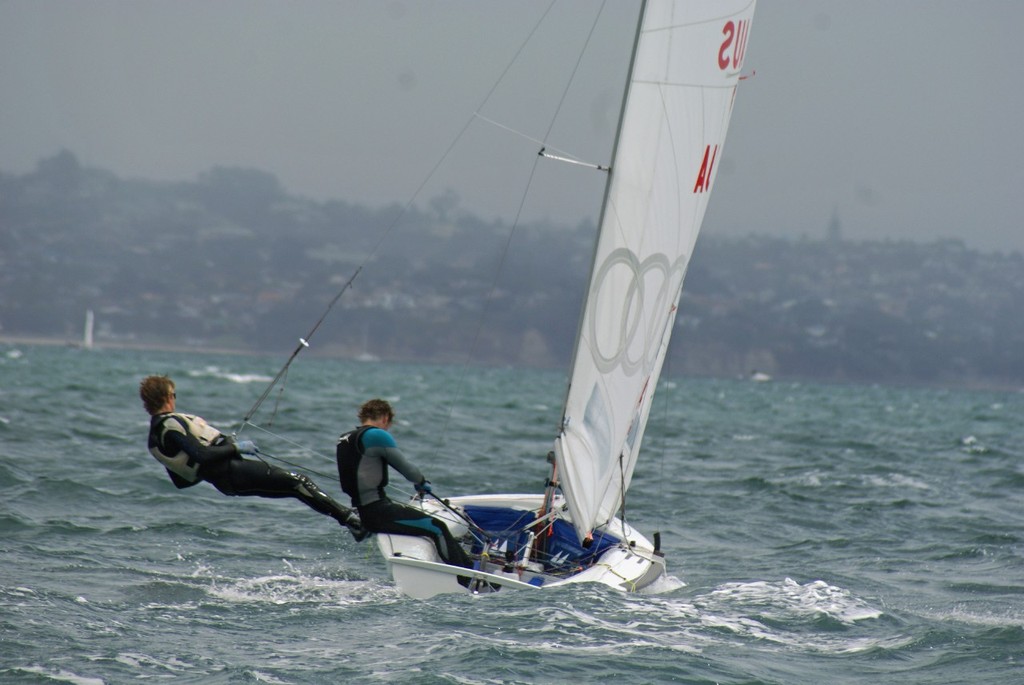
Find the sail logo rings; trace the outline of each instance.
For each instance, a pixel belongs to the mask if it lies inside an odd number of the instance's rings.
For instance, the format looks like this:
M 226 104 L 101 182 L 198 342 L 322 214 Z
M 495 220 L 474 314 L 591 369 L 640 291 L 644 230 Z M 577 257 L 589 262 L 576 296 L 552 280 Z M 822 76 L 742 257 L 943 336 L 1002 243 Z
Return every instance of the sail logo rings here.
M 641 371 L 647 373 L 653 366 L 664 337 L 665 328 L 671 320 L 676 297 L 683 281 L 688 255 L 680 255 L 672 264 L 664 253 L 655 253 L 640 261 L 631 249 L 621 247 L 612 251 L 595 271 L 587 315 L 587 334 L 593 359 L 600 372 L 607 372 L 619 367 L 629 376 Z M 616 295 L 624 290 L 626 298 Z

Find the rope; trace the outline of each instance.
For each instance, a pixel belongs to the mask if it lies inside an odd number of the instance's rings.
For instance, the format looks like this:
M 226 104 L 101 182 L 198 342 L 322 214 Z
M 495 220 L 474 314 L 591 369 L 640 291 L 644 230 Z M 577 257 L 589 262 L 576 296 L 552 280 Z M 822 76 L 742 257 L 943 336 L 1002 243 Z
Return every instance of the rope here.
M 471 533 L 474 530 L 483 535 L 485 539 L 489 538 L 487 532 L 476 524 L 466 515 L 452 507 L 444 500 L 432 492 L 429 492 L 430 495 L 449 511 L 465 522 L 470 529 Z M 480 540 L 480 542 L 484 542 L 484 540 Z

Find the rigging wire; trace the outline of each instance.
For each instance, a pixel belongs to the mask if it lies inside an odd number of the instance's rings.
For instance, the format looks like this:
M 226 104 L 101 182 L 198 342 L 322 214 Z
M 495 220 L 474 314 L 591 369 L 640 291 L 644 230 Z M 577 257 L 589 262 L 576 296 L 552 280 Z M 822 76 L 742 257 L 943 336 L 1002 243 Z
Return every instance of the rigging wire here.
M 318 476 L 322 478 L 331 479 L 336 479 L 338 474 L 327 474 L 289 460 L 268 453 L 261 450 L 255 456 L 266 463 L 264 457 L 272 460 Z
M 545 132 L 544 141 L 548 139 L 564 104 L 565 100 L 578 72 L 584 56 L 585 55 L 596 30 L 596 28 L 605 8 L 607 0 L 604 1 L 595 16 L 583 45 L 577 57 L 575 64 L 563 90 L 561 97 L 552 116 L 546 134 Z
M 286 378 L 290 365 L 302 350 L 309 347 L 308 341 L 315 334 L 334 306 L 341 297 L 350 287 L 363 268 L 362 263 L 329 303 L 323 313 L 304 338 L 299 338 L 299 342 L 295 349 L 277 374 L 247 413 L 242 420 L 242 428 L 249 424 L 251 419 L 268 397 L 278 382 Z M 280 391 L 283 393 L 283 383 Z
M 584 161 L 566 151 L 553 147 L 550 148 L 558 153 L 557 155 L 547 152 L 550 146 L 546 144 L 544 140 L 531 137 L 525 133 L 476 112 L 473 116 L 488 124 L 541 146 L 538 155 L 546 158 L 592 168 L 601 171 L 608 171 L 609 167 L 600 164 Z
M 251 420 L 278 383 L 286 379 L 290 365 L 302 350 L 309 347 L 309 340 L 326 318 L 333 306 L 349 288 L 367 263 L 377 254 L 387 237 L 407 213 L 416 199 L 448 158 L 458 143 L 463 137 L 476 117 L 475 111 L 467 120 L 438 160 L 403 206 L 401 211 L 387 227 L 362 263 L 358 266 L 353 274 L 331 301 L 318 321 L 304 338 L 300 338 L 297 346 L 278 373 L 243 418 L 236 435 L 248 425 L 252 425 Z M 481 109 L 486 104 L 550 12 L 557 0 L 552 0 L 512 58 L 476 109 Z M 279 402 L 284 390 L 283 383 L 277 398 Z
M 510 231 L 498 259 L 490 289 L 484 299 L 485 303 L 490 302 L 494 297 L 498 287 L 498 283 L 504 271 L 512 240 L 520 224 L 521 218 L 541 157 L 548 157 L 605 170 L 606 168 L 573 159 L 545 155 L 546 141 L 549 138 L 578 72 L 605 8 L 607 2 L 603 2 L 595 16 L 556 106 L 551 116 L 543 139 L 534 141 L 542 146 L 532 166 L 523 190 Z M 455 386 L 455 392 L 449 405 L 448 413 L 439 435 L 438 452 L 444 447 L 456 400 L 462 395 L 468 372 L 468 362 L 476 354 L 484 326 L 487 309 L 485 306 L 467 355 L 467 360 L 463 367 Z M 482 120 L 510 131 L 515 131 L 479 114 L 479 110 L 483 108 L 553 7 L 553 0 L 486 96 L 474 116 Z
M 265 427 L 260 425 L 249 423 L 253 428 L 286 443 L 306 453 L 328 460 L 333 460 L 335 457 L 326 455 L 277 433 L 271 431 Z M 280 463 L 307 471 L 324 478 L 332 479 L 337 477 L 337 473 L 329 474 L 325 474 L 308 467 L 266 452 L 261 449 L 256 456 L 265 462 L 265 457 Z
M 351 276 L 332 299 L 311 329 L 298 343 L 279 371 L 243 418 L 235 436 L 249 426 L 279 438 L 284 438 L 251 421 L 277 386 L 278 392 L 275 406 L 267 425 L 271 425 L 279 407 L 290 366 L 302 351 L 310 346 L 309 341 L 322 325 L 335 305 L 352 286 L 364 267 L 380 250 L 385 241 L 409 211 L 413 204 L 450 156 L 476 119 L 515 133 L 512 129 L 482 115 L 480 111 L 484 109 L 556 4 L 557 0 L 551 1 L 474 111 L 457 133 L 443 153 L 402 207 L 401 211 L 382 233 L 366 257 L 357 267 Z M 534 141 L 542 146 L 528 176 L 509 235 L 500 254 L 494 279 L 484 301 L 493 300 L 499 279 L 504 270 L 513 236 L 520 224 L 521 218 L 537 170 L 538 158 L 543 157 L 607 171 L 607 167 L 582 161 L 565 153 L 561 155 L 546 153 L 548 146 L 545 141 L 549 138 L 560 113 L 607 4 L 605 0 L 599 8 L 550 120 L 543 139 Z M 483 329 L 485 316 L 481 316 L 480 323 L 475 334 L 454 394 L 449 402 L 447 415 L 440 434 L 439 452 L 444 445 L 456 401 L 463 394 L 469 361 L 476 354 Z M 293 466 L 297 465 L 264 452 L 265 457 Z M 310 453 L 329 459 L 333 458 L 310 449 Z

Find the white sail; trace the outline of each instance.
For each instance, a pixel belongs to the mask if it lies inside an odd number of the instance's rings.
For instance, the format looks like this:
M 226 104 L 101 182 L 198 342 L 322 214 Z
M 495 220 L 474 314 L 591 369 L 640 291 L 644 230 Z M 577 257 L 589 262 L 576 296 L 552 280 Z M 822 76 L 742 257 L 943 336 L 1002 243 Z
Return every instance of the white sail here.
M 86 316 L 83 337 L 83 347 L 87 349 L 92 349 L 94 342 L 94 314 L 92 309 L 88 309 L 86 312 Z
M 647 0 L 641 24 L 600 223 L 593 270 L 584 305 L 560 434 L 555 441 L 557 473 L 581 541 L 596 525 L 609 521 L 620 507 L 633 472 L 672 329 L 685 273 L 705 212 L 721 155 L 755 5 L 754 0 Z

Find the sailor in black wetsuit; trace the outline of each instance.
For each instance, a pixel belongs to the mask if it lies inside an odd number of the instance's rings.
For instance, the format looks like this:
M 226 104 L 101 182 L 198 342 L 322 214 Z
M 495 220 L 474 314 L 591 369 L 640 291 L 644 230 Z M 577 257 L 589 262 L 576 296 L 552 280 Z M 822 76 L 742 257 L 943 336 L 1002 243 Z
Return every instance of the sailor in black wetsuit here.
M 357 540 L 363 540 L 368 534 L 353 511 L 336 502 L 326 494 L 308 477 L 271 466 L 260 460 L 245 460 L 242 454 L 257 455 L 256 444 L 247 440 L 237 442 L 222 434 L 200 417 L 176 412 L 176 394 L 174 381 L 165 376 L 149 376 L 140 383 L 140 396 L 151 420 L 148 442 L 149 451 L 166 469 L 173 483 L 179 488 L 190 487 L 202 481 L 209 482 L 225 495 L 277 498 L 294 497 L 319 513 L 332 517 L 348 528 Z
M 351 498 L 353 506 L 357 508 L 363 525 L 369 532 L 411 535 L 431 538 L 441 558 L 448 564 L 471 568 L 472 561 L 451 534 L 444 522 L 432 517 L 418 509 L 391 501 L 384 492 L 388 482 L 389 466 L 393 467 L 415 486 L 418 494 L 431 493 L 430 484 L 416 466 L 406 459 L 388 430 L 394 418 L 394 412 L 386 400 L 374 399 L 363 404 L 358 415 L 361 426 L 340 436 L 336 452 L 341 487 Z M 460 583 L 468 585 L 470 578 L 459 576 Z

